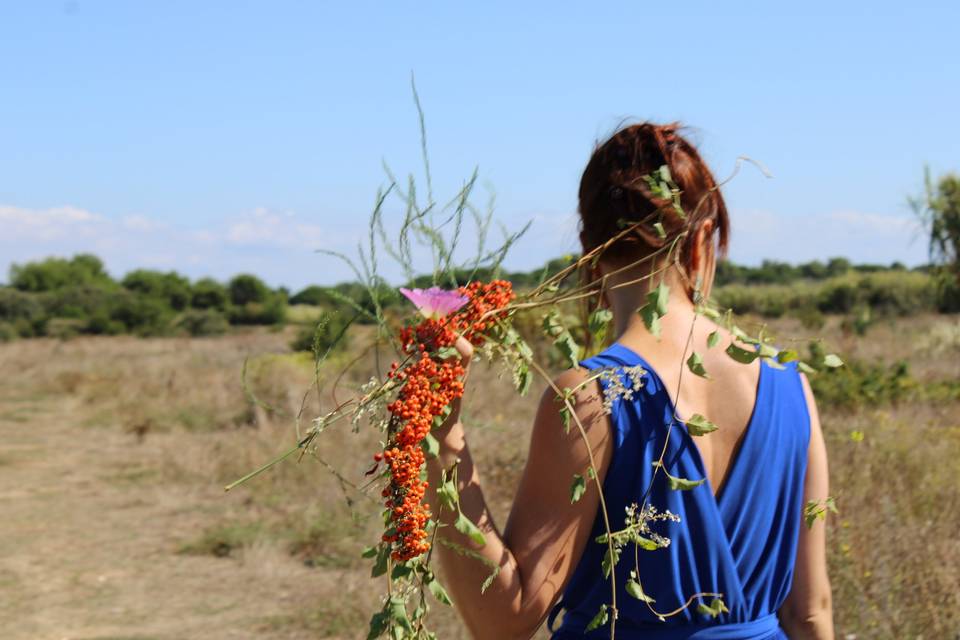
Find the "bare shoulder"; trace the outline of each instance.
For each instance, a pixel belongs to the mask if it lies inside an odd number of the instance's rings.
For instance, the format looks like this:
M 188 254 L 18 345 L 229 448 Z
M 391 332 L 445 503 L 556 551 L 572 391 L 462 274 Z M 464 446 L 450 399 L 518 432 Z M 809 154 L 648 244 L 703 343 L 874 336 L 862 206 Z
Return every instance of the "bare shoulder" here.
M 548 439 L 557 444 L 556 433 L 563 434 L 559 441 L 566 441 L 568 445 L 581 440 L 580 428 L 584 430 L 592 444 L 596 445 L 603 441 L 608 430 L 608 419 L 603 410 L 602 392 L 595 373 L 585 368 L 573 368 L 560 373 L 549 383 L 542 396 L 537 418 L 535 422 L 533 439 L 542 441 Z

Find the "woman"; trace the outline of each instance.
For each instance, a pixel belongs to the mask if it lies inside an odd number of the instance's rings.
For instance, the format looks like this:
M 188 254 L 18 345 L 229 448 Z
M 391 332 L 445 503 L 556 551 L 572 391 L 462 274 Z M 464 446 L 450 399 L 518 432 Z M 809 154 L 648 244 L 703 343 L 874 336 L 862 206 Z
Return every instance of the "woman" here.
M 474 638 L 530 638 L 552 611 L 565 613 L 553 638 L 609 637 L 615 611 L 618 638 L 740 640 L 833 638 L 830 585 L 826 573 L 824 524 L 803 525 L 803 504 L 827 498 L 827 459 L 817 412 L 809 385 L 794 366 L 776 367 L 758 360 L 742 365 L 723 353 L 732 336 L 695 311 L 694 299 L 709 296 L 717 258 L 727 246 L 729 218 L 717 184 L 695 149 L 670 126 L 644 124 L 625 127 L 596 149 L 583 174 L 578 195 L 583 252 L 603 248 L 592 277 L 602 280 L 602 298 L 612 311 L 617 339 L 608 349 L 555 379 L 557 389 L 576 389 L 575 411 L 586 437 L 577 428 L 565 429 L 555 389 L 545 391 L 533 426 L 529 457 L 508 522 L 501 532 L 492 521 L 457 408 L 438 435 L 441 455 L 429 463 L 430 486 L 438 487 L 441 471 L 457 463 L 462 512 L 482 528 L 487 542 L 481 548 L 449 526 L 439 534 L 458 545 L 473 549 L 501 569 L 482 596 L 480 587 L 490 573 L 489 567 L 444 545 L 436 546 L 453 600 Z M 649 522 L 651 532 L 670 539 L 651 552 L 628 545 L 615 565 L 616 609 L 601 565 L 607 546 L 595 540 L 606 531 L 597 486 L 602 486 L 612 531 L 623 529 L 625 509 L 649 504 L 668 517 Z M 672 293 L 656 338 L 637 311 L 660 278 Z M 681 213 L 646 178 L 665 164 L 680 191 Z M 599 473 L 579 500 L 571 504 L 571 478 L 589 468 L 591 453 Z M 694 438 L 682 419 L 699 413 L 720 428 Z M 701 356 L 708 377 L 680 373 L 694 350 Z M 689 490 L 670 489 L 666 474 L 703 483 Z M 596 630 L 585 630 L 605 604 L 610 618 Z M 461 339 L 456 347 L 466 362 L 471 355 L 470 345 Z M 715 606 L 715 617 L 698 612 L 698 603 Z M 627 580 L 635 577 L 644 591 L 626 590 Z M 663 470 L 653 475 L 663 450 Z M 597 369 L 619 373 L 597 377 Z M 670 245 L 679 252 L 668 260 Z

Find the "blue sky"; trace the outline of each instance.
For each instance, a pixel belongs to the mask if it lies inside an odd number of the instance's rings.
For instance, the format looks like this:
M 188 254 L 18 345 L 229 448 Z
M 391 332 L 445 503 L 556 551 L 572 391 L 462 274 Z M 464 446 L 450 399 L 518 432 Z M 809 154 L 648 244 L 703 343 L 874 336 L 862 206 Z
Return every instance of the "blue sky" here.
M 575 194 L 580 172 L 594 144 L 625 118 L 683 121 L 720 178 L 730 174 L 740 154 L 762 161 L 774 178 L 747 167 L 724 189 L 733 215 L 732 259 L 753 264 L 766 257 L 795 262 L 843 254 L 857 261 L 921 263 L 926 245 L 904 202 L 920 188 L 925 163 L 936 173 L 960 169 L 960 45 L 956 36 L 960 5 L 944 2 L 797 3 L 795 10 L 767 2 L 525 2 L 141 2 L 0 0 L 0 269 L 25 260 L 90 250 L 102 256 L 115 275 L 140 266 L 222 277 L 249 270 L 276 284 L 330 283 L 349 277 L 344 267 L 315 249 L 354 252 L 379 185 L 384 184 L 383 159 L 401 175 L 420 170 L 417 120 L 409 85 L 413 70 L 426 113 L 435 191 L 444 200 L 479 166 L 481 184 L 495 191 L 498 218 L 513 229 L 532 219 L 532 229 L 506 262 L 510 268 L 527 269 L 576 248 Z M 395 201 L 385 209 L 395 221 L 402 208 Z

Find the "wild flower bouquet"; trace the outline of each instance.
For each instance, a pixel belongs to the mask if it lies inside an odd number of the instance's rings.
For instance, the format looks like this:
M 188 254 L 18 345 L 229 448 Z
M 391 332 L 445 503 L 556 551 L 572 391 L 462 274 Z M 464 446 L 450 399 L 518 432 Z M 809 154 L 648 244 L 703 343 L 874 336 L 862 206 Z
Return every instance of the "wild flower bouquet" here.
M 431 601 L 452 604 L 431 565 L 432 549 L 437 542 L 454 545 L 439 538 L 441 514 L 477 546 L 484 546 L 484 533 L 460 511 L 456 464 L 444 470 L 436 490 L 438 504 L 427 504 L 426 459 L 437 454 L 439 444 L 431 432 L 442 427 L 464 392 L 464 368 L 457 345 L 469 343 L 481 357 L 506 368 L 518 393 L 525 395 L 537 375 L 554 391 L 565 429 L 575 429 L 586 444 L 588 437 L 574 410 L 575 392 L 596 379 L 605 378 L 604 410 L 639 386 L 640 371 L 627 372 L 634 384 L 626 385 L 610 370 L 593 371 L 577 389 L 559 388 L 515 325 L 518 314 L 538 315 L 543 338 L 565 367 L 577 367 L 589 344 L 600 345 L 610 336 L 611 312 L 597 304 L 605 279 L 577 285 L 572 277 L 594 264 L 607 246 L 643 225 L 665 235 L 664 246 L 646 257 L 650 295 L 638 312 L 650 333 L 657 335 L 671 293 L 657 264 L 674 265 L 683 236 L 670 237 L 658 219 L 627 224 L 608 242 L 553 273 L 545 272 L 538 284 L 518 293 L 509 282 L 496 276 L 504 256 L 526 229 L 505 234 L 501 245 L 488 248 L 493 205 L 484 214 L 471 202 L 477 171 L 445 206 L 434 201 L 421 115 L 427 194 L 425 203 L 420 203 L 412 176 L 403 189 L 388 167 L 389 186 L 379 192 L 370 221 L 368 245 L 359 248 L 359 264 L 340 253 L 334 254 L 349 264 L 365 289 L 365 300 L 341 299 L 354 315 L 376 324 L 375 346 L 390 345 L 397 356 L 388 369 L 362 386 L 354 396 L 313 419 L 309 428 L 299 433 L 296 445 L 274 460 L 227 487 L 232 488 L 289 457 L 312 453 L 324 431 L 346 422 L 357 430 L 364 421 L 379 433 L 381 447 L 373 453 L 364 492 L 379 492 L 383 529 L 380 538 L 362 552 L 371 562 L 373 578 L 386 577 L 382 607 L 371 616 L 368 639 L 388 634 L 394 640 L 435 638 L 426 624 Z M 626 545 L 652 551 L 669 545 L 669 539 L 650 528 L 655 522 L 678 520 L 677 516 L 645 501 L 630 508 L 620 529 L 599 492 L 599 508 L 606 532 L 595 541 L 606 547 L 602 573 L 610 579 L 612 604 L 601 607 L 588 628 L 610 625 L 611 639 L 615 634 L 618 560 Z M 738 327 L 729 311 L 721 313 L 696 291 L 696 312 L 726 328 L 734 338 L 725 351 L 736 361 L 751 362 L 759 358 L 776 367 L 799 358 L 797 351 L 777 348 L 762 326 L 755 336 Z M 378 273 L 378 257 L 383 251 L 398 263 L 410 283 L 418 281 L 415 257 L 428 253 L 433 265 L 428 288 L 391 288 Z M 646 178 L 652 193 L 681 216 L 680 191 L 665 166 Z M 714 617 L 727 610 L 721 593 L 691 594 L 687 607 L 697 601 L 700 612 Z M 625 580 L 627 594 L 646 603 L 656 615 L 669 616 L 680 611 L 657 612 L 642 586 L 637 564 Z M 405 210 L 397 233 L 387 233 L 383 210 L 389 195 L 398 196 Z M 570 478 L 571 503 L 578 501 L 598 472 L 591 453 L 589 469 Z M 665 475 L 671 489 L 688 490 L 704 482 L 669 475 L 660 457 L 653 473 Z M 398 307 L 404 296 L 416 309 L 399 328 L 385 310 Z M 702 416 L 694 415 L 686 422 L 691 435 L 703 435 L 717 428 Z M 684 355 L 689 375 L 706 376 L 701 355 L 692 350 Z M 335 345 L 314 349 L 318 373 Z M 831 504 L 806 506 L 807 520 L 822 517 Z M 477 241 L 472 257 L 464 258 L 461 243 L 467 237 Z M 587 309 L 582 321 L 572 320 L 567 311 L 576 305 Z M 820 365 L 839 366 L 839 358 L 828 354 Z M 490 563 L 472 550 L 460 547 L 456 551 Z M 710 349 L 720 341 L 715 331 L 707 342 Z M 494 564 L 484 590 L 500 569 Z M 799 363 L 802 370 L 813 371 L 806 363 Z

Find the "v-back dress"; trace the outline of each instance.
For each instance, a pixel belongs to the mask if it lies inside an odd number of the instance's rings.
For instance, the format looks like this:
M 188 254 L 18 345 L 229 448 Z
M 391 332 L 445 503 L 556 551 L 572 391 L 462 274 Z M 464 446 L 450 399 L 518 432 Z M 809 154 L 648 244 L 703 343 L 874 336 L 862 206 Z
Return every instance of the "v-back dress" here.
M 629 595 L 625 588 L 629 572 L 636 566 L 633 544 L 626 546 L 616 566 L 618 615 L 615 637 L 624 640 L 763 640 L 788 638 L 778 624 L 777 612 L 791 588 L 802 516 L 802 504 L 811 422 L 798 370 L 792 364 L 780 369 L 761 361 L 755 407 L 718 496 L 708 480 L 690 490 L 670 489 L 664 473 L 657 473 L 647 504 L 680 517 L 679 523 L 667 520 L 650 523 L 650 530 L 671 540 L 668 546 L 651 551 L 639 550 L 639 578 L 645 594 L 655 600 L 651 606 L 659 612 L 669 612 L 683 606 L 694 593 L 720 593 L 728 611 L 714 618 L 697 612 L 698 603 L 709 605 L 713 597 L 697 599 L 680 613 L 660 620 L 647 604 Z M 620 379 L 620 397 L 613 400 L 610 418 L 614 436 L 614 450 L 603 488 L 613 531 L 624 528 L 625 509 L 643 500 L 667 435 L 674 408 L 663 381 L 639 354 L 616 342 L 608 349 L 581 364 L 591 370 L 607 368 Z M 610 605 L 611 587 L 600 566 L 608 545 L 595 541 L 605 530 L 599 511 L 587 547 L 549 620 L 551 630 L 561 609 L 564 613 L 561 626 L 554 632 L 553 640 L 610 637 L 609 623 L 586 634 L 585 629 L 604 603 Z M 692 480 L 706 479 L 705 465 L 680 415 L 669 433 L 664 465 L 671 476 Z M 612 379 L 601 377 L 600 384 L 608 394 Z M 623 387 L 634 391 L 623 395 Z

